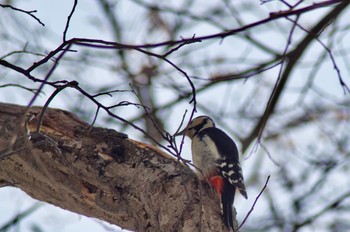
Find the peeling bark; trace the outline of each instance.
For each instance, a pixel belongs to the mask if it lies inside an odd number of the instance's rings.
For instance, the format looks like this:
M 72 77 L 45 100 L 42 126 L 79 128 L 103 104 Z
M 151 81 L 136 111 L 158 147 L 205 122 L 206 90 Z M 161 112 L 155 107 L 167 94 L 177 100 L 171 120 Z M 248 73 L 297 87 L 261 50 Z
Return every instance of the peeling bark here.
M 70 113 L 59 109 L 47 109 L 41 128 L 40 134 L 34 133 L 37 123 L 37 116 L 42 108 L 32 107 L 25 113 L 25 107 L 21 106 L 0 103 L 0 186 L 14 186 L 20 188 L 34 198 L 86 216 L 97 218 L 130 230 L 143 231 L 226 231 L 221 219 L 220 213 L 219 202 L 214 193 L 205 183 L 200 183 L 194 174 L 189 168 L 179 164 L 176 160 L 158 149 L 149 145 L 129 139 L 126 135 L 119 133 L 114 130 L 94 127 L 90 129 L 89 125 Z M 29 113 L 35 116 L 25 126 L 26 117 Z

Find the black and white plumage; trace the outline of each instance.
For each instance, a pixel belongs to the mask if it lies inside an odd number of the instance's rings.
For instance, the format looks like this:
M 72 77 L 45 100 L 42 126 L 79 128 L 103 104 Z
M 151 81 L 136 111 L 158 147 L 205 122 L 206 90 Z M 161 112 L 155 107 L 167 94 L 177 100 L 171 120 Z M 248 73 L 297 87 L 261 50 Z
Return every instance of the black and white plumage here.
M 247 193 L 245 187 L 242 171 L 239 161 L 239 154 L 235 142 L 223 131 L 215 127 L 215 124 L 211 118 L 206 116 L 201 116 L 192 120 L 184 130 L 177 134 L 186 134 L 192 141 L 192 156 L 193 162 L 197 169 L 197 175 L 202 179 L 209 181 L 215 189 L 221 199 L 222 212 L 224 220 L 226 226 L 233 228 L 232 209 L 236 188 L 247 200 Z

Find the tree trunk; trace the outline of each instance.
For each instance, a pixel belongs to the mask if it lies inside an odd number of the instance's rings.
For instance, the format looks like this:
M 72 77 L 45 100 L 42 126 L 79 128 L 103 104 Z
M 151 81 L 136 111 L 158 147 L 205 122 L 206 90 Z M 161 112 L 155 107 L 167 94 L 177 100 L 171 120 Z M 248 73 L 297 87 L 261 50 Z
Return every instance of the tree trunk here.
M 110 129 L 92 127 L 69 112 L 57 109 L 47 109 L 40 130 L 40 134 L 35 133 L 41 108 L 32 106 L 26 113 L 26 107 L 0 103 L 0 186 L 14 186 L 20 188 L 34 198 L 86 216 L 97 218 L 130 230 L 143 231 L 226 231 L 221 219 L 219 202 L 215 194 L 206 183 L 201 183 L 190 169 L 155 147 L 130 139 L 125 135 Z

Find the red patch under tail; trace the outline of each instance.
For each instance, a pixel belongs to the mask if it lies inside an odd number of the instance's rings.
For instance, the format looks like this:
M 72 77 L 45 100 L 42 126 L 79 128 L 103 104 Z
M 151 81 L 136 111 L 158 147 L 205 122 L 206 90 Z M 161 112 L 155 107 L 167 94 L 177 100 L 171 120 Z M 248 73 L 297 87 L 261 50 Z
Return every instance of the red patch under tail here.
M 217 175 L 215 176 L 209 177 L 208 180 L 210 184 L 214 187 L 219 197 L 221 198 L 221 196 L 223 191 L 224 181 L 222 177 Z

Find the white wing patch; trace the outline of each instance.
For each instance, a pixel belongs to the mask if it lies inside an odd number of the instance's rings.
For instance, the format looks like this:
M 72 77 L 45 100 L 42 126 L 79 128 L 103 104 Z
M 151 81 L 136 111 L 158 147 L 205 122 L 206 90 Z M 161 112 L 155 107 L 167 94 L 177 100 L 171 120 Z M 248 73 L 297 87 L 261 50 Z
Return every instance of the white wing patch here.
M 229 181 L 229 183 L 236 187 L 245 198 L 247 198 L 247 194 L 245 189 L 244 180 L 240 164 L 238 163 L 226 165 L 228 164 L 226 160 L 218 160 L 217 163 L 217 167 L 223 177 Z

